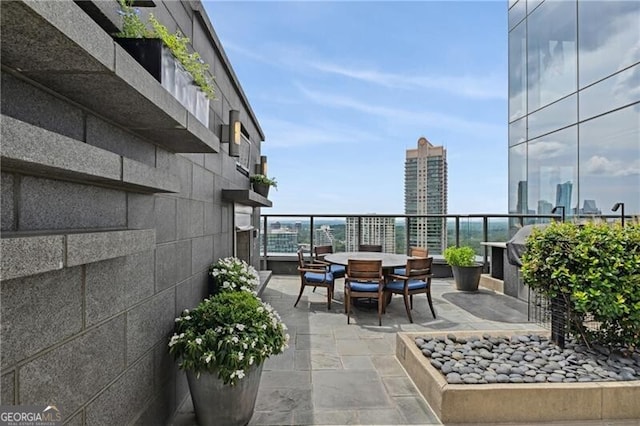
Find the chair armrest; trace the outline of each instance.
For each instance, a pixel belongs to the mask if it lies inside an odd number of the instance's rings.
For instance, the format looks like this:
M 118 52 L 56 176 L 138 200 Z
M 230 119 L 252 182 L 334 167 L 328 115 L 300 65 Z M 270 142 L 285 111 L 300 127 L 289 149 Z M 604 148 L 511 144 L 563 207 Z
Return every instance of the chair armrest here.
M 298 271 L 303 272 L 308 272 L 321 273 L 326 274 L 327 272 L 326 268 L 325 267 L 317 268 L 310 268 L 306 267 L 304 268 L 298 267 Z
M 400 280 L 407 280 L 410 278 L 407 276 L 395 274 L 388 274 L 389 279 L 390 278 L 394 278 Z

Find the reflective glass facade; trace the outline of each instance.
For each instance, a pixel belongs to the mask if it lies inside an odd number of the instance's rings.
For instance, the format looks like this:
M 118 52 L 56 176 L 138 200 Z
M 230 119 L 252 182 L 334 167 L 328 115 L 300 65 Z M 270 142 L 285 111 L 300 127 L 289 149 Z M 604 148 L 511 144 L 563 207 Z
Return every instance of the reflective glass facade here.
M 548 214 L 554 206 L 564 205 L 566 215 L 612 214 L 609 209 L 617 202 L 624 202 L 626 214 L 640 215 L 640 1 L 549 0 L 543 1 L 519 0 L 509 2 L 509 213 Z

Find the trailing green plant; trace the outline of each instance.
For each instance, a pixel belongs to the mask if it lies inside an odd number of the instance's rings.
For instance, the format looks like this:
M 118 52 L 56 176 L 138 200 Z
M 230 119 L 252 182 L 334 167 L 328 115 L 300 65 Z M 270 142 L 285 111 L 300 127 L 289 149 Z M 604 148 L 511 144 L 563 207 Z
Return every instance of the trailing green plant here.
M 624 226 L 589 222 L 584 224 L 564 223 L 553 223 L 544 229 L 534 229 L 526 243 L 526 249 L 522 257 L 522 274 L 524 283 L 536 291 L 552 299 L 559 298 L 564 301 L 569 310 L 569 333 L 584 340 L 586 344 L 598 343 L 609 346 L 638 347 L 640 343 L 640 224 L 634 223 Z
M 287 328 L 276 311 L 268 304 L 263 302 L 253 293 L 246 291 L 226 291 L 203 301 L 193 311 L 185 310 L 175 321 L 175 332 L 169 343 L 169 352 L 179 361 L 179 367 L 199 375 L 204 372 L 215 374 L 226 383 L 234 385 L 243 378 L 252 366 L 260 364 L 271 355 L 279 354 L 287 348 L 289 336 L 286 332 Z
M 269 178 L 265 175 L 261 174 L 255 174 L 257 175 L 252 175 L 250 178 L 251 183 L 255 183 L 268 185 L 277 188 L 277 182 L 275 178 Z
M 211 99 L 215 98 L 214 88 L 211 80 L 207 74 L 209 67 L 202 59 L 198 52 L 190 52 L 188 46 L 190 39 L 182 34 L 179 30 L 174 34 L 169 32 L 167 27 L 161 23 L 151 14 L 149 19 L 156 37 L 160 38 L 182 65 L 192 76 L 196 85 Z
M 210 99 L 215 99 L 215 92 L 212 80 L 207 73 L 209 69 L 209 65 L 204 62 L 198 52 L 190 52 L 189 47 L 190 39 L 182 34 L 179 30 L 175 33 L 170 33 L 167 27 L 156 19 L 151 13 L 149 16 L 149 21 L 153 29 L 148 28 L 141 18 L 139 9 L 132 6 L 132 0 L 118 0 L 120 8 L 119 13 L 123 18 L 123 23 L 122 30 L 114 36 L 124 38 L 159 38 L 177 59 L 186 71 L 190 73 L 195 83 L 205 94 Z
M 152 32 L 147 27 L 140 17 L 140 10 L 132 6 L 132 0 L 118 0 L 120 8 L 118 12 L 122 17 L 123 21 L 122 30 L 114 36 L 121 38 L 153 38 L 154 36 Z
M 476 264 L 475 259 L 475 252 L 472 247 L 466 246 L 456 247 L 455 245 L 450 247 L 446 248 L 443 254 L 445 260 L 449 265 L 454 266 L 473 266 Z

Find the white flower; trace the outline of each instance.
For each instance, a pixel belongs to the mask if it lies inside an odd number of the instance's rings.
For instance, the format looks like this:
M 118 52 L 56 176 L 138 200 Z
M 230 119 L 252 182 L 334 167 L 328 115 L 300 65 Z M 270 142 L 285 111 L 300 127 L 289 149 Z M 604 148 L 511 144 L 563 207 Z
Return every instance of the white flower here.
M 184 317 L 184 320 L 191 320 L 191 316 L 188 315 Z
M 196 344 L 201 345 L 202 343 L 202 339 L 200 338 L 196 338 L 195 341 Z
M 244 370 L 237 370 L 231 375 L 235 374 L 239 379 L 242 379 L 245 375 Z
M 249 365 L 253 365 L 254 361 L 254 357 L 252 355 L 249 359 Z
M 239 361 L 242 361 L 244 358 L 244 353 L 242 352 L 238 352 L 238 357 Z
M 240 331 L 243 331 L 244 330 L 246 326 L 243 324 L 236 324 L 236 328 Z
M 210 362 L 212 358 L 212 355 L 210 354 L 205 358 L 205 362 L 207 363 L 211 363 Z

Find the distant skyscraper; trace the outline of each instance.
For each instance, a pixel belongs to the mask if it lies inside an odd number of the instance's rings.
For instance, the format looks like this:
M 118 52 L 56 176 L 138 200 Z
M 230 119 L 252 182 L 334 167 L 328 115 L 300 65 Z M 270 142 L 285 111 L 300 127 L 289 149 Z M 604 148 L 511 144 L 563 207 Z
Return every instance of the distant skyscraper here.
M 332 230 L 329 225 L 321 225 L 320 227 L 314 230 L 314 245 L 317 246 L 331 245 L 335 250 L 334 242 L 335 238 Z
M 295 253 L 298 248 L 298 232 L 286 229 L 272 229 L 272 232 L 267 233 L 267 253 L 271 254 L 278 253 Z
M 447 170 L 446 149 L 441 146 L 434 146 L 425 137 L 419 137 L 417 149 L 410 149 L 406 151 L 405 169 L 405 214 L 447 214 L 447 206 L 448 188 L 447 184 L 448 174 Z M 412 218 L 409 227 L 409 245 L 426 247 L 433 253 L 441 253 L 447 245 L 446 218 L 434 218 L 424 219 Z
M 395 221 L 393 217 L 386 217 L 366 216 L 360 218 L 360 232 L 358 232 L 358 217 L 347 217 L 345 233 L 346 233 L 346 251 L 358 251 L 358 236 L 360 233 L 360 244 L 371 244 L 382 245 L 384 252 L 391 253 L 395 253 Z
M 556 189 L 556 206 L 564 206 L 566 215 L 571 214 L 571 206 L 572 190 L 573 184 L 568 181 L 561 184 L 557 184 Z
M 518 184 L 517 207 L 517 213 L 527 214 L 529 213 L 528 208 L 528 203 L 527 182 L 525 181 L 519 181 Z

